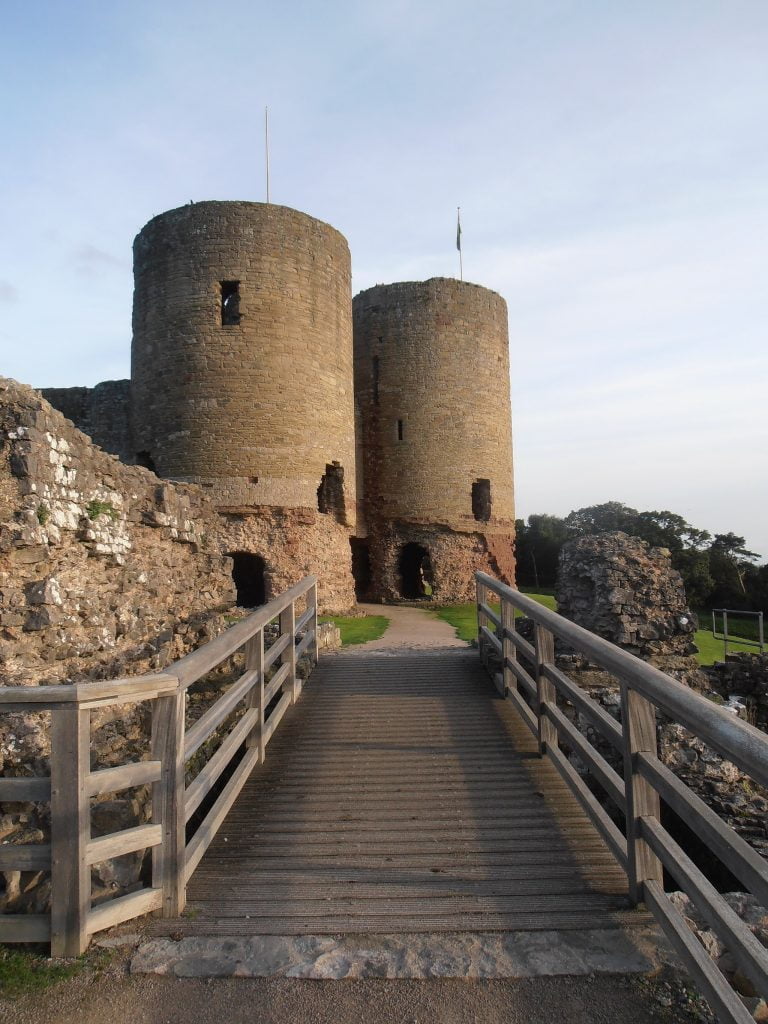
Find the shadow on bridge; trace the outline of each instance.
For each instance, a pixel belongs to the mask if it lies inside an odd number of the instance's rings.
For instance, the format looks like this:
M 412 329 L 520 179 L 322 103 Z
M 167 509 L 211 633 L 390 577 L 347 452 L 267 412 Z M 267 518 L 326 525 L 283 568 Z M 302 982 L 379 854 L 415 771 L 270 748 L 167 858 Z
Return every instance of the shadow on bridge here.
M 322 658 L 300 702 L 288 711 L 265 764 L 257 767 L 188 885 L 189 918 L 156 922 L 156 931 L 192 934 L 314 934 L 607 928 L 647 921 L 646 915 L 628 911 L 626 877 L 551 763 L 538 757 L 534 741 L 509 702 L 500 699 L 472 650 L 447 649 L 429 652 L 394 654 L 347 652 Z

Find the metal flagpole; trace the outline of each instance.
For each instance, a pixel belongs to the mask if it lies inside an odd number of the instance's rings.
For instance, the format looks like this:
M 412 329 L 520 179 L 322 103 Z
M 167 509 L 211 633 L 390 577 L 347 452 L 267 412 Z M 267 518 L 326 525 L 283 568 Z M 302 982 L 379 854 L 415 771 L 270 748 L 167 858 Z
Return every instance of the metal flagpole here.
M 270 204 L 270 179 L 269 156 L 269 132 L 268 111 L 268 107 L 265 105 L 265 151 L 266 173 L 266 202 Z
M 460 221 L 460 207 L 457 207 L 457 234 L 456 243 L 459 254 L 460 270 L 460 279 L 463 283 L 463 261 L 461 245 L 461 235 L 462 231 Z

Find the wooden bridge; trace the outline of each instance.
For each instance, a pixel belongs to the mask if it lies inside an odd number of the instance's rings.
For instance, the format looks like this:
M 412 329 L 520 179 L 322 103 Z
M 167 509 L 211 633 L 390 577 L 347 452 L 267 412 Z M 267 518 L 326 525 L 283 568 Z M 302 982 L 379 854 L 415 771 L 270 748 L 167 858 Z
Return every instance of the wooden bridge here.
M 768 783 L 768 737 L 646 664 L 482 574 L 478 575 L 479 650 L 449 649 L 425 653 L 344 653 L 320 660 L 303 697 L 296 663 L 304 655 L 316 662 L 316 582 L 309 578 L 161 674 L 103 683 L 0 689 L 2 710 L 51 711 L 51 777 L 0 779 L 1 801 L 51 801 L 51 844 L 0 847 L 0 869 L 51 871 L 51 915 L 0 915 L 0 941 L 50 941 L 55 955 L 76 955 L 95 932 L 154 910 L 163 931 L 212 935 L 308 934 L 558 930 L 629 927 L 653 914 L 723 1020 L 746 1022 L 752 1019 L 665 894 L 663 869 L 687 892 L 760 992 L 768 993 L 768 953 L 660 824 L 661 798 L 687 822 L 763 905 L 768 905 L 768 870 L 765 861 L 661 763 L 656 750 L 656 710 L 679 722 L 766 787 Z M 94 708 L 147 701 L 153 729 L 149 758 L 123 766 L 90 770 L 90 718 Z M 98 862 L 149 847 L 153 854 L 151 882 L 135 892 L 92 907 L 89 868 Z M 555 637 L 616 676 L 622 688 L 621 724 L 609 715 L 556 666 L 554 652 Z M 149 783 L 152 787 L 152 820 L 119 833 L 91 836 L 90 798 Z M 239 652 L 239 677 L 191 724 L 185 697 L 190 685 Z M 620 772 L 589 743 L 576 721 L 587 722 L 619 754 Z M 533 644 L 516 629 L 516 610 L 535 620 Z

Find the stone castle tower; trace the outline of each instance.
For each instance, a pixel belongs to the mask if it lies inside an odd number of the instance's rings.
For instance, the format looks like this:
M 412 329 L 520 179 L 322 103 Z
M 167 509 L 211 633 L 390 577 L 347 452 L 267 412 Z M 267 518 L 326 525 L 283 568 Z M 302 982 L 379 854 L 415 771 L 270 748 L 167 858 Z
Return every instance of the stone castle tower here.
M 473 593 L 472 573 L 479 568 L 513 580 L 513 493 L 506 304 L 487 289 L 446 279 L 376 287 L 360 294 L 354 302 L 354 373 L 350 256 L 345 237 L 328 225 L 288 207 L 248 202 L 200 202 L 163 213 L 144 226 L 134 243 L 135 280 L 131 380 L 89 389 L 48 389 L 43 395 L 124 461 L 143 464 L 161 476 L 198 484 L 209 491 L 220 513 L 220 549 L 234 558 L 234 576 L 243 603 L 259 603 L 311 571 L 319 577 L 321 603 L 328 611 L 349 608 L 356 598 L 462 600 Z
M 360 436 L 365 520 L 368 530 L 369 590 L 379 599 L 418 598 L 426 592 L 452 595 L 452 600 L 469 599 L 473 592 L 473 572 L 478 568 L 513 580 L 514 515 L 507 314 L 505 301 L 493 291 L 452 279 L 376 286 L 357 295 L 354 301 L 355 392 L 360 412 Z M 363 549 L 355 562 L 366 562 Z

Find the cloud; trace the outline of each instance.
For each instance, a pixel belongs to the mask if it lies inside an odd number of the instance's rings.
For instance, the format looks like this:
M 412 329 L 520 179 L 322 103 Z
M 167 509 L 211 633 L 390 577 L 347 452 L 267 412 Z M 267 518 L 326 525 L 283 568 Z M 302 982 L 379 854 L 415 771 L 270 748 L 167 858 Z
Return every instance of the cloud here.
M 19 298 L 19 291 L 11 284 L 4 280 L 0 280 L 0 303 L 11 304 L 18 302 Z
M 83 276 L 94 276 L 106 269 L 116 268 L 122 271 L 127 267 L 126 262 L 99 248 L 89 243 L 82 243 L 76 250 L 74 256 L 76 272 Z

